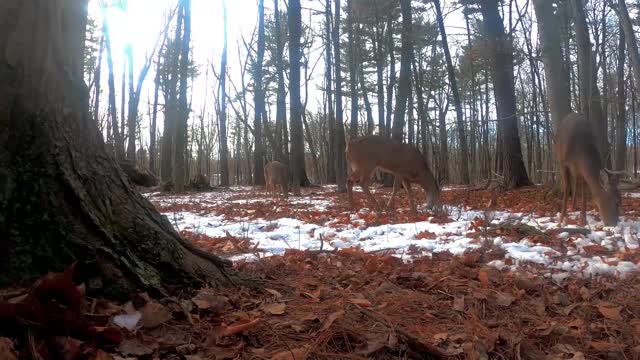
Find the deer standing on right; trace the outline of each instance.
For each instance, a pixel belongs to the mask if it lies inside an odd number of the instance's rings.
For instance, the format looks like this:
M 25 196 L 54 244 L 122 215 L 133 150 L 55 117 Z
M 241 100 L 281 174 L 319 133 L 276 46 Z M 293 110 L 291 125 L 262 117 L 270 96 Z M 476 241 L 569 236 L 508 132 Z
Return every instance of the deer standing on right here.
M 275 193 L 278 184 L 281 188 L 283 197 L 288 198 L 289 184 L 288 167 L 284 164 L 278 161 L 272 161 L 264 165 L 264 170 L 265 182 L 267 191 L 271 194 Z
M 573 177 L 573 205 L 575 210 L 578 188 L 581 188 L 582 203 L 580 221 L 582 226 L 586 225 L 586 199 L 584 189 L 584 184 L 588 186 L 598 208 L 600 216 L 605 226 L 616 226 L 619 220 L 621 198 L 617 187 L 619 178 L 618 174 L 605 168 L 602 162 L 598 148 L 598 141 L 592 126 L 582 114 L 570 113 L 559 124 L 555 138 L 554 149 L 560 168 L 563 190 L 563 199 L 559 225 L 563 224 L 566 218 L 567 204 L 570 184 L 569 180 Z

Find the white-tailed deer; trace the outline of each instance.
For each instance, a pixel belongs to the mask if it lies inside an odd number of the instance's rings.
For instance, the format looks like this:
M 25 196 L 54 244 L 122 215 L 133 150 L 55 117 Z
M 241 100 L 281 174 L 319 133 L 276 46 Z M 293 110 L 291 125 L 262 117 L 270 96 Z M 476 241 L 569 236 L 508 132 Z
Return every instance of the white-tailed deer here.
M 570 182 L 571 177 L 573 181 L 573 205 L 575 210 L 578 188 L 581 188 L 582 203 L 580 221 L 582 225 L 586 225 L 586 198 L 583 185 L 587 185 L 596 203 L 604 225 L 609 226 L 617 225 L 620 213 L 620 195 L 618 189 L 618 174 L 604 168 L 598 148 L 598 141 L 592 126 L 582 114 L 570 113 L 559 124 L 555 138 L 554 148 L 560 169 L 563 189 L 563 200 L 560 218 L 560 225 L 565 222 Z
M 359 182 L 368 200 L 375 210 L 380 211 L 380 206 L 369 191 L 370 175 L 376 168 L 394 175 L 394 182 L 392 195 L 387 204 L 391 209 L 396 193 L 402 184 L 408 195 L 411 211 L 416 214 L 416 209 L 411 190 L 411 183 L 417 183 L 425 190 L 427 197 L 427 206 L 431 208 L 439 204 L 440 192 L 439 187 L 426 161 L 418 150 L 412 146 L 392 139 L 376 135 L 371 135 L 354 139 L 347 144 L 346 151 L 346 157 L 349 163 L 351 173 L 347 180 L 348 199 L 352 207 L 355 207 L 353 199 L 353 182 Z
M 278 184 L 281 188 L 284 199 L 288 197 L 289 186 L 289 182 L 288 169 L 286 165 L 278 161 L 272 161 L 264 165 L 264 172 L 266 187 L 267 190 L 270 194 L 275 193 Z

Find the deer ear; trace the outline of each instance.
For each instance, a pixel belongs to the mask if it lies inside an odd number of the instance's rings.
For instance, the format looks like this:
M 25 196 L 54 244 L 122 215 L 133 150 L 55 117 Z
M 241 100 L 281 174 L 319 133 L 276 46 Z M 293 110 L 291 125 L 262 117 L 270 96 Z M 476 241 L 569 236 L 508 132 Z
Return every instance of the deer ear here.
M 600 182 L 602 186 L 606 189 L 609 189 L 610 186 L 609 177 L 608 173 L 604 170 L 601 170 L 600 173 Z

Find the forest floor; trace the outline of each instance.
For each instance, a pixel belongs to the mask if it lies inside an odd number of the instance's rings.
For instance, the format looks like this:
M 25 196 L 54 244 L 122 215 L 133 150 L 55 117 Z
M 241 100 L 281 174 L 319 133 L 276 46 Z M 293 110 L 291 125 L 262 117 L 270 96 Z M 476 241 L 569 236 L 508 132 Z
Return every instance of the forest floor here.
M 447 188 L 442 192 L 447 216 L 436 217 L 421 209 L 417 215 L 410 214 L 404 192 L 396 202 L 397 211 L 378 216 L 367 210 L 352 211 L 344 196 L 331 187 L 305 188 L 302 195 L 277 200 L 255 187 L 234 187 L 207 192 L 178 195 L 151 193 L 146 195 L 186 238 L 204 249 L 235 261 L 235 268 L 264 281 L 264 288 L 206 289 L 165 299 L 150 299 L 144 294 L 133 294 L 130 303 L 115 304 L 99 299 L 83 299 L 91 306 L 81 312 L 97 332 L 92 341 L 81 342 L 70 337 L 57 337 L 43 345 L 29 335 L 27 346 L 12 338 L 0 338 L 0 359 L 11 359 L 13 346 L 33 352 L 43 346 L 70 356 L 77 353 L 91 359 L 356 359 L 363 358 L 386 359 L 462 358 L 471 359 L 640 359 L 640 288 L 638 238 L 640 231 L 640 193 L 623 193 L 623 219 L 617 227 L 603 227 L 596 213 L 591 210 L 587 228 L 576 226 L 577 213 L 571 213 L 568 226 L 560 228 L 556 222 L 560 204 L 546 187 L 534 186 L 501 194 L 490 208 L 491 191 Z M 0 300 L 19 302 L 24 295 L 15 289 L 0 290 Z M 380 203 L 391 194 L 386 188 L 373 193 Z M 366 206 L 362 192 L 356 192 L 357 206 Z M 418 203 L 425 201 L 422 192 L 415 191 Z

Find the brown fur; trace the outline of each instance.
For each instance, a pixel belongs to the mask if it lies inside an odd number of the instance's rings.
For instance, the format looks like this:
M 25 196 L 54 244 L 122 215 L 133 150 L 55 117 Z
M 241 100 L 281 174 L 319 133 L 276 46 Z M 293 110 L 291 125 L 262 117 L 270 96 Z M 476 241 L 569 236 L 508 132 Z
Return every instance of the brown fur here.
M 555 137 L 554 148 L 559 165 L 564 192 L 560 220 L 560 225 L 565 221 L 570 183 L 570 178 L 573 178 L 573 205 L 575 211 L 578 187 L 582 196 L 582 202 L 580 222 L 586 225 L 586 197 L 584 191 L 585 184 L 587 185 L 597 205 L 603 223 L 608 226 L 614 226 L 618 223 L 620 212 L 620 195 L 617 188 L 618 176 L 606 170 L 602 162 L 598 148 L 597 137 L 590 123 L 580 114 L 573 113 L 566 116 L 559 125 Z
M 360 183 L 369 202 L 378 211 L 380 207 L 369 191 L 369 183 L 371 174 L 376 168 L 394 175 L 394 185 L 391 197 L 387 203 L 387 207 L 393 207 L 394 198 L 401 185 L 407 192 L 412 212 L 416 213 L 416 208 L 411 191 L 411 183 L 417 183 L 423 188 L 427 195 L 427 201 L 429 208 L 437 205 L 439 201 L 440 191 L 437 183 L 426 161 L 421 154 L 415 147 L 384 137 L 376 135 L 371 135 L 354 139 L 347 144 L 346 155 L 351 173 L 347 180 L 347 188 L 348 196 L 351 206 L 354 207 L 352 189 L 355 182 Z
M 286 165 L 280 162 L 276 161 L 272 161 L 264 165 L 264 172 L 266 187 L 267 191 L 271 194 L 275 193 L 278 184 L 281 188 L 282 194 L 284 198 L 288 197 L 289 186 L 289 182 L 288 169 Z

